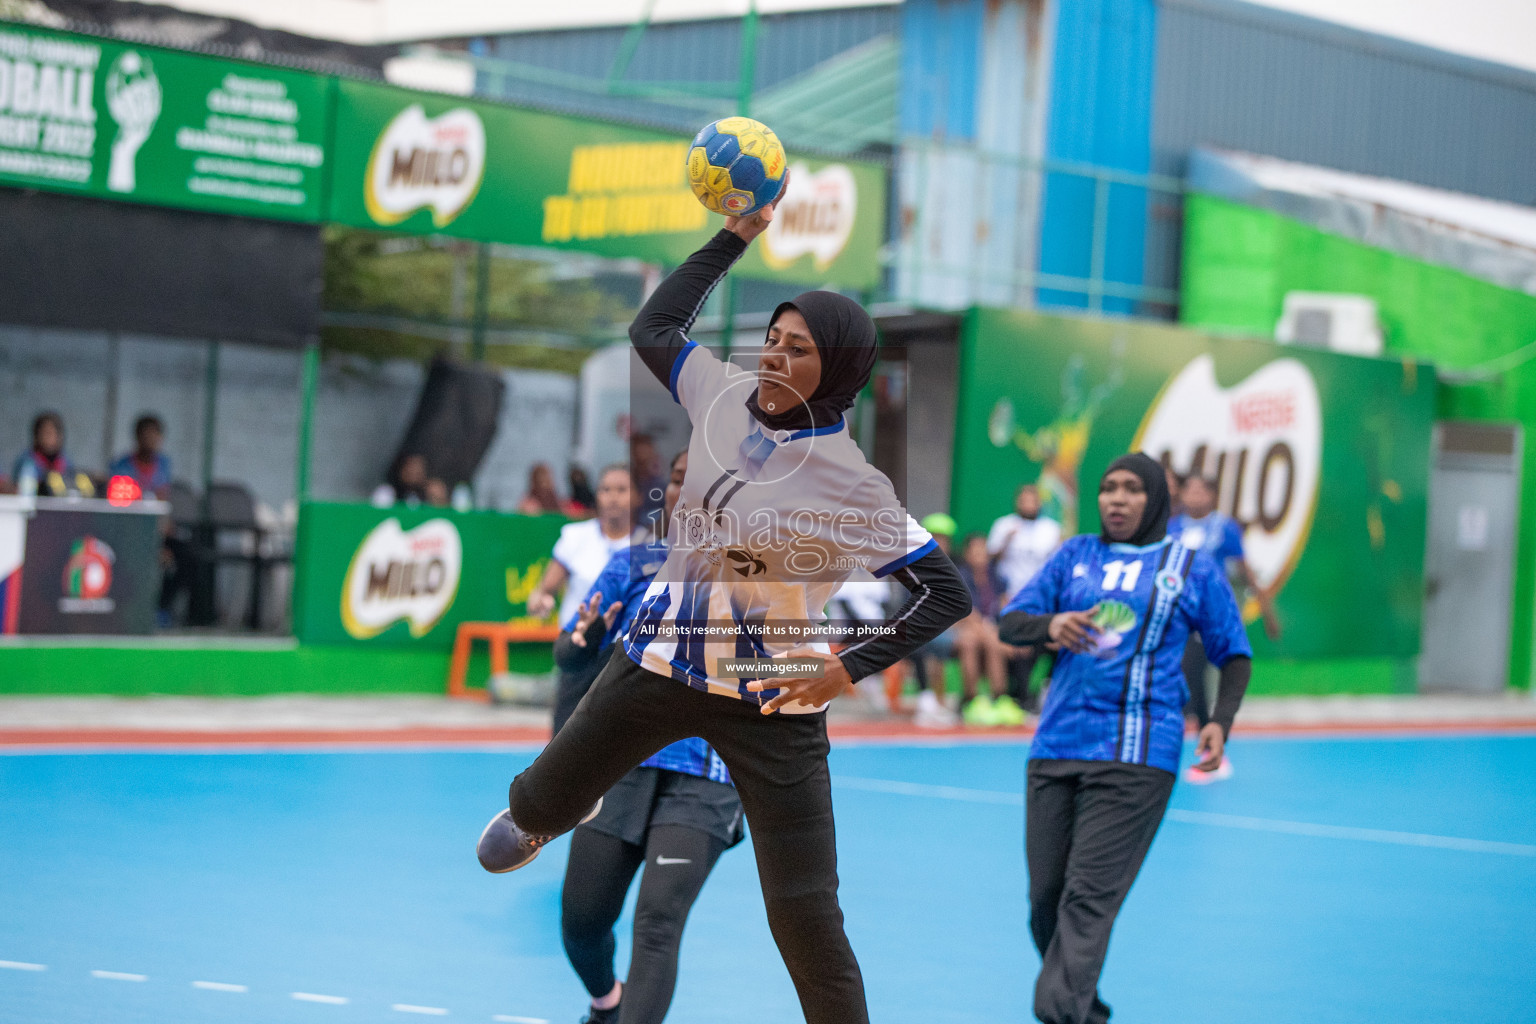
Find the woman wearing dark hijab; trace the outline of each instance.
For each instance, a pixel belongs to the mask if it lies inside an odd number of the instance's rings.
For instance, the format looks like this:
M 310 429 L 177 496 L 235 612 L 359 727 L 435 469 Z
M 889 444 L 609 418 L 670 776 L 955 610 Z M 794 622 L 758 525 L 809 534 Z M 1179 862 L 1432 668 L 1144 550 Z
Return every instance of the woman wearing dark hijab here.
M 509 806 L 486 827 L 477 850 L 483 867 L 500 873 L 524 866 L 550 838 L 572 829 L 625 773 L 667 744 L 699 736 L 720 755 L 734 781 L 752 833 L 768 920 L 809 1024 L 863 1024 L 868 1021 L 862 978 L 847 938 L 839 902 L 824 708 L 852 682 L 895 664 L 970 612 L 970 598 L 952 563 L 902 507 L 886 477 L 867 464 L 842 418 L 870 377 L 876 355 L 875 326 L 857 302 L 830 292 L 808 292 L 776 309 L 754 371 L 726 364 L 685 336 L 708 295 L 773 217 L 772 207 L 750 218 L 735 218 L 656 289 L 629 332 L 641 359 L 687 411 L 693 425 L 682 492 L 668 526 L 668 554 L 622 640 L 625 656 L 613 656 L 560 732 L 510 788 Z M 883 632 L 834 654 L 811 632 L 825 622 L 824 605 L 857 566 L 896 579 L 912 593 Z
M 1031 932 L 1043 961 L 1035 992 L 1034 1013 L 1045 1024 L 1103 1024 L 1111 1014 L 1096 990 L 1114 921 L 1163 817 L 1178 772 L 1187 696 L 1181 656 L 1190 633 L 1201 635 L 1212 662 L 1221 668 L 1221 684 L 1213 721 L 1200 732 L 1196 757 L 1207 771 L 1217 766 L 1251 672 L 1251 650 L 1226 573 L 1209 558 L 1165 536 L 1171 501 L 1162 466 L 1143 453 L 1117 458 L 1099 481 L 1100 535 L 1083 534 L 1066 542 L 1005 609 L 998 630 L 1004 642 L 1021 646 L 1055 641 L 1061 648 L 1030 753 L 1026 799 L 1026 851 L 1030 878 Z

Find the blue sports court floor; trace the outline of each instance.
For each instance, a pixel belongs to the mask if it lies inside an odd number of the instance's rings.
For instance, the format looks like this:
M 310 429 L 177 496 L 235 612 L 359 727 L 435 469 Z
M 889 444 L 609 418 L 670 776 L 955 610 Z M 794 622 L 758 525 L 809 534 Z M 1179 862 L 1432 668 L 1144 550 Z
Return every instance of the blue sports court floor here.
M 348 1024 L 431 1016 L 471 1022 L 575 1022 L 585 997 L 559 951 L 556 921 L 564 841 L 516 876 L 487 876 L 475 865 L 473 841 L 531 751 L 397 751 L 242 753 L 125 752 L 0 755 L 0 1021 L 33 1024 L 248 1022 L 252 1024 Z M 1126 1024 L 1529 1023 L 1536 1013 L 1536 736 L 1237 739 L 1233 780 L 1200 789 L 1183 784 L 1117 927 L 1102 991 Z M 1013 743 L 842 746 L 834 752 L 844 904 L 877 1023 L 963 1024 L 1026 1021 L 1036 957 L 1027 940 L 1021 786 L 1026 748 Z M 801 1018 L 767 930 L 748 848 L 728 852 L 696 907 L 685 943 L 674 1024 L 779 1024 Z

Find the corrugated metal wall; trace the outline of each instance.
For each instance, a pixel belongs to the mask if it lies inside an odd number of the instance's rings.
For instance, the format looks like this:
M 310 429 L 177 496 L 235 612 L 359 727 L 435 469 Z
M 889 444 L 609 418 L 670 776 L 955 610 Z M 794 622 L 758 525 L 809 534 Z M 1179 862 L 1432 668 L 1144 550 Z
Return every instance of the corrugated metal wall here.
M 761 16 L 757 44 L 755 90 L 770 89 L 837 55 L 876 38 L 898 33 L 899 9 L 895 5 Z M 648 27 L 622 80 L 628 83 L 736 83 L 741 49 L 741 19 L 732 19 L 657 23 Z M 608 78 L 628 28 L 614 27 L 520 33 L 472 40 L 470 50 L 474 54 L 586 77 L 598 85 Z M 478 77 L 477 88 L 482 94 L 568 111 L 655 124 L 690 131 L 709 120 L 710 111 L 630 97 L 605 95 L 484 71 Z M 712 116 L 722 116 L 735 108 L 734 99 L 723 99 Z
M 1155 44 L 1159 29 L 1155 0 L 1057 0 L 1054 64 L 1046 151 L 1049 158 L 1140 174 L 1148 172 Z M 1047 176 L 1040 242 L 1040 272 L 1074 278 L 1100 277 L 1115 283 L 1134 286 L 1142 283 L 1148 201 L 1147 189 L 1126 184 L 1099 185 L 1085 177 L 1053 172 Z M 1041 288 L 1040 306 L 1090 307 L 1089 296 L 1081 292 Z M 1106 311 L 1138 313 L 1138 304 L 1128 298 L 1107 298 L 1102 305 Z M 1097 262 L 1093 253 L 1096 221 L 1105 224 L 1104 249 Z
M 1189 149 L 1201 145 L 1223 147 L 1439 187 L 1536 206 L 1536 75 L 1231 0 L 1161 0 L 1152 137 L 1154 170 L 1181 176 Z M 1177 280 L 1179 216 L 1153 212 L 1148 241 L 1148 282 L 1170 286 Z
M 898 210 L 895 240 L 894 296 L 900 300 L 931 307 L 957 309 L 976 303 L 1005 306 L 1032 304 L 1038 236 L 1038 217 L 1045 93 L 1049 63 L 1045 40 L 1046 0 L 906 0 L 902 27 L 901 142 L 896 171 Z

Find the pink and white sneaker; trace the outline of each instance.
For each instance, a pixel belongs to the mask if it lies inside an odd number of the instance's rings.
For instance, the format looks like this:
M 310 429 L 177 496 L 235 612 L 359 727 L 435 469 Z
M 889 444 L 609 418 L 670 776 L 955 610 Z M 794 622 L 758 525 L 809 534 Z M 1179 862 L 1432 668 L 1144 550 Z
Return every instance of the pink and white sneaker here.
M 1184 778 L 1187 783 L 1198 785 L 1206 785 L 1228 779 L 1233 775 L 1233 767 L 1229 758 L 1224 755 L 1216 769 L 1209 771 L 1202 770 L 1193 764 L 1184 771 Z

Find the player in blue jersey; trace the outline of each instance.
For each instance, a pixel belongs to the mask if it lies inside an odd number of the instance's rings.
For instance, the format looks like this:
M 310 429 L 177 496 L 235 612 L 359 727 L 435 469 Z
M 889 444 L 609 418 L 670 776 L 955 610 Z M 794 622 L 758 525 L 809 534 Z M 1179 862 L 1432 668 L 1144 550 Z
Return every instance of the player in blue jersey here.
M 720 855 L 743 838 L 741 805 L 722 761 L 704 741 L 694 738 L 676 742 L 641 764 L 610 789 L 597 816 L 573 831 L 562 896 L 562 937 L 567 956 L 589 993 L 593 1004 L 583 1024 L 660 1024 L 669 1008 L 677 980 L 679 946 L 688 914 Z M 666 541 L 647 540 L 613 556 L 555 645 L 556 661 L 562 673 L 553 726 L 558 733 L 637 613 L 648 585 L 666 559 Z M 614 928 L 640 864 L 645 864 L 636 904 L 630 970 L 622 985 L 616 978 Z M 681 492 L 687 461 L 686 451 L 673 460 L 663 502 L 665 523 Z
M 1111 1013 L 1096 991 L 1114 921 L 1162 820 L 1176 777 L 1184 732 L 1183 709 L 1188 696 L 1181 665 L 1186 638 L 1198 632 L 1223 677 L 1212 722 L 1200 731 L 1196 757 L 1208 769 L 1219 764 L 1226 739 L 1250 676 L 1252 654 L 1235 600 L 1222 568 L 1166 535 L 1171 497 L 1161 465 L 1140 452 L 1115 460 L 1100 482 L 1098 501 L 1102 533 L 1069 539 L 1006 608 L 999 627 L 1004 642 L 1022 645 L 1052 641 L 1062 646 L 1029 756 L 1025 845 L 1030 877 L 1031 931 L 1043 961 L 1035 992 L 1035 1015 L 1046 1024 L 1104 1024 Z
M 677 740 L 700 736 L 724 759 L 750 824 L 767 919 L 809 1024 L 868 1024 L 862 975 L 847 938 L 840 904 L 824 708 L 856 680 L 880 673 L 968 614 L 972 601 L 954 566 L 902 506 L 888 478 L 868 464 L 843 418 L 871 377 L 879 342 L 873 321 L 855 301 L 835 293 L 812 290 L 778 306 L 750 369 L 727 363 L 686 336 L 709 294 L 774 217 L 770 207 L 748 218 L 735 218 L 667 278 L 646 301 L 629 332 L 639 358 L 690 416 L 689 469 L 668 531 L 669 551 L 622 642 L 624 657 L 613 656 L 560 732 L 510 787 L 507 805 L 481 835 L 481 864 L 502 872 L 526 865 L 552 837 L 572 829 L 631 768 Z M 899 581 L 910 594 L 900 609 L 867 638 L 833 653 L 822 637 L 827 599 L 858 569 Z
M 1280 625 L 1270 596 L 1259 584 L 1246 558 L 1242 525 L 1217 508 L 1217 484 L 1196 472 L 1180 480 L 1179 491 L 1181 510 L 1169 520 L 1168 534 L 1193 549 L 1202 551 L 1224 570 L 1235 590 L 1253 594 L 1259 608 L 1265 631 L 1272 641 L 1280 638 Z M 1190 694 L 1186 714 L 1194 720 L 1197 728 L 1204 728 L 1211 720 L 1210 696 L 1207 686 L 1207 668 L 1210 663 L 1200 636 L 1192 635 L 1186 646 L 1183 667 Z M 1192 765 L 1185 773 L 1186 780 L 1195 784 L 1203 784 L 1227 778 L 1233 773 L 1230 759 L 1224 756 L 1215 770 L 1207 771 Z

